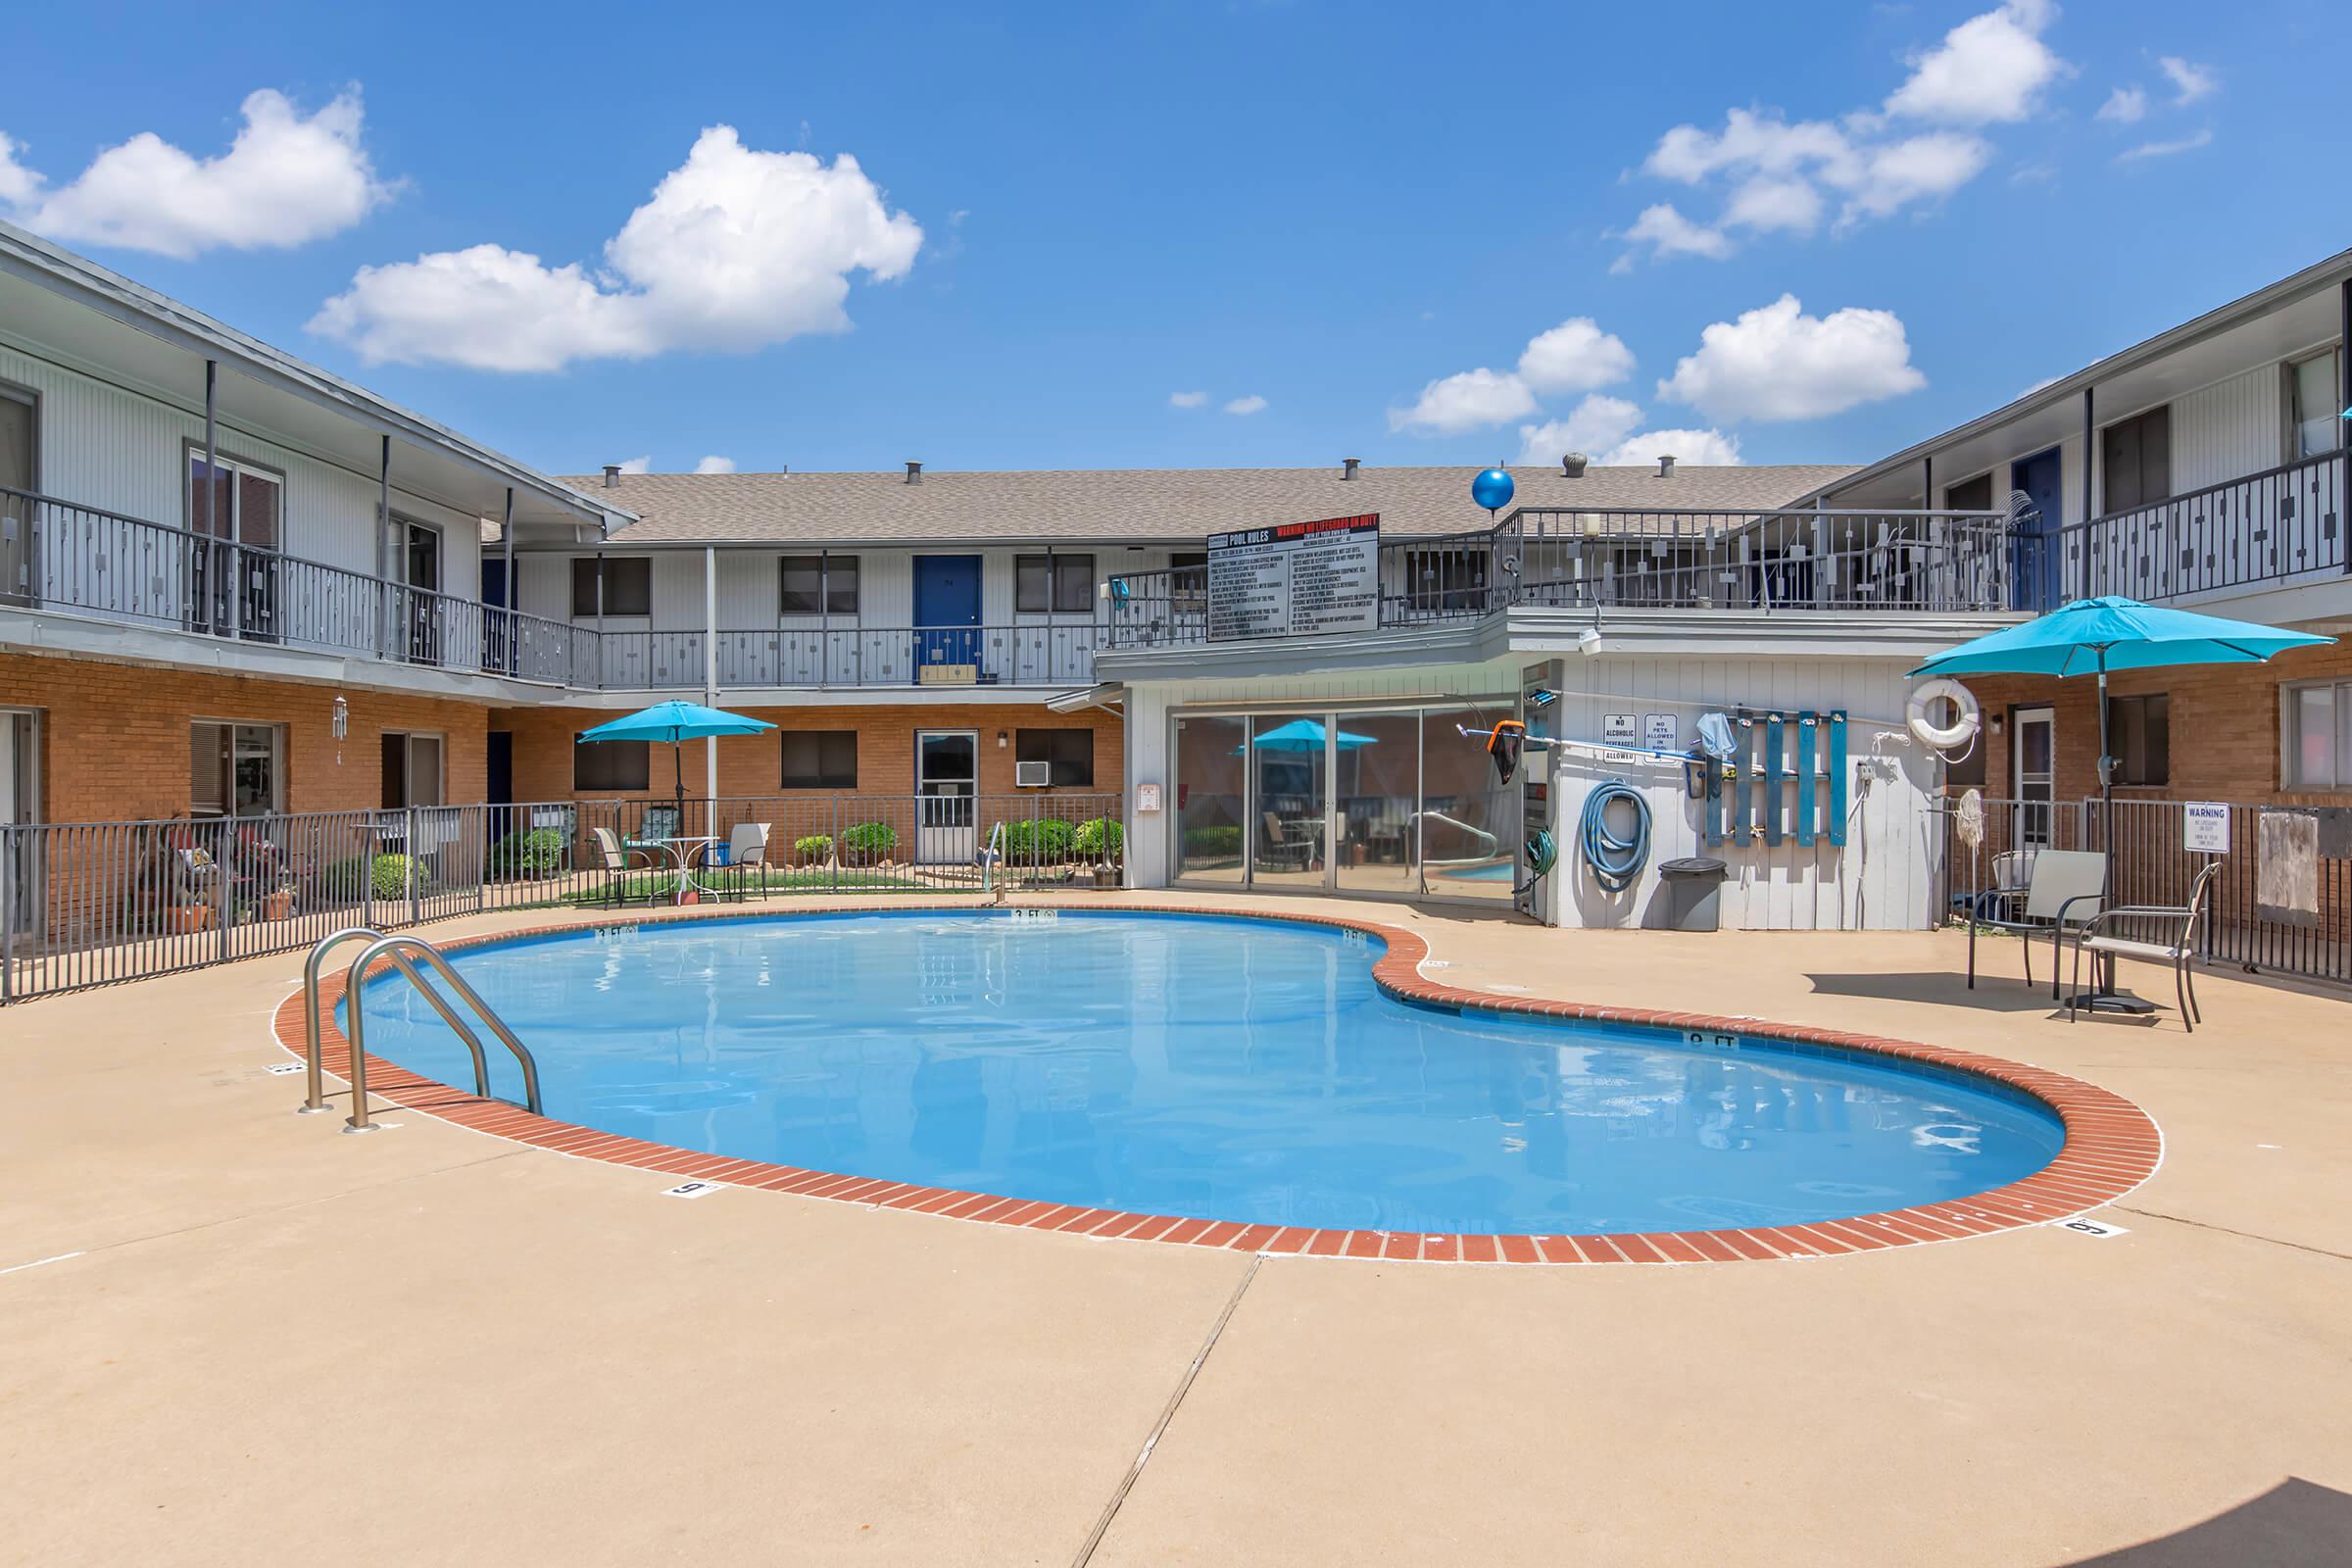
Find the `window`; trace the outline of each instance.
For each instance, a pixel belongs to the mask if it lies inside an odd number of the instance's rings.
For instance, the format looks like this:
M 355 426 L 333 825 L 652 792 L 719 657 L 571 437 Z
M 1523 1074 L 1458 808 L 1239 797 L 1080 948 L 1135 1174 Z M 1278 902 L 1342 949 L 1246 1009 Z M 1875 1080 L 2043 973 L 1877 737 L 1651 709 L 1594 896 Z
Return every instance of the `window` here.
M 1407 612 L 1420 612 L 1480 610 L 1486 606 L 1490 550 L 1483 547 L 1435 547 L 1408 549 L 1403 554 L 1404 579 L 1400 587 Z
M 2169 783 L 2169 694 L 2112 697 L 2108 704 L 2109 743 L 2116 764 L 2113 782 L 2123 785 L 2163 785 Z
M 856 731 L 784 731 L 781 740 L 781 787 L 789 789 L 856 789 L 858 784 L 858 737 Z
M 1093 788 L 1095 781 L 1095 731 L 1091 729 L 1020 729 L 1016 736 L 1016 760 L 1020 762 L 1045 762 L 1050 764 L 1050 784 L 1055 787 Z
M 573 751 L 573 786 L 575 791 L 617 792 L 644 791 L 650 786 L 650 746 L 647 742 L 629 741 L 577 744 L 576 736 Z
M 191 726 L 190 810 L 193 815 L 256 815 L 282 809 L 282 726 L 199 720 Z
M 1169 560 L 1171 608 L 1178 612 L 1204 612 L 1207 607 L 1207 557 L 1205 551 L 1171 553 Z
M 1091 555 L 1022 555 L 1015 558 L 1017 612 L 1090 612 L 1094 602 L 1095 557 Z
M 780 612 L 784 614 L 857 614 L 858 611 L 859 565 L 858 556 L 808 555 L 780 557 Z
M 189 532 L 237 543 L 242 546 L 273 551 L 281 548 L 283 476 L 217 453 L 212 484 L 207 485 L 203 447 L 192 443 L 187 447 L 187 487 L 183 498 L 185 525 Z
M 2288 790 L 2352 790 L 2352 681 L 2325 684 L 2281 687 L 2281 785 Z
M 2342 443 L 2341 416 L 2343 409 L 2338 351 L 2330 350 L 2288 366 L 2288 461 L 2297 461 L 2336 450 Z
M 1945 510 L 1956 512 L 1988 512 L 1993 510 L 1992 493 L 1992 475 L 1988 472 L 1946 487 Z
M 606 558 L 602 613 L 613 616 L 648 616 L 651 612 L 651 559 L 644 557 Z M 572 564 L 571 614 L 574 619 L 594 618 L 599 612 L 598 586 L 598 561 L 593 558 L 575 558 Z
M 2107 427 L 2102 433 L 2103 512 L 2107 514 L 2133 509 L 2167 499 L 2172 494 L 2169 435 L 2169 408 L 2157 408 Z
M 381 738 L 382 772 L 380 804 L 386 809 L 416 806 L 432 807 L 444 804 L 442 769 L 442 738 L 437 735 L 386 731 Z

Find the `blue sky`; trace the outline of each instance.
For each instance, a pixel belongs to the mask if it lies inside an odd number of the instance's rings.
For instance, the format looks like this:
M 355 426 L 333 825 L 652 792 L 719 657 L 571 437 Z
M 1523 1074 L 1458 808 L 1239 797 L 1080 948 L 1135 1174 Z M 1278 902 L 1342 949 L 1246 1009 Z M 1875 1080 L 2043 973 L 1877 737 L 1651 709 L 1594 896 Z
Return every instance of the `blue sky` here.
M 9 95 L 0 106 L 0 213 L 553 472 L 646 456 L 661 470 L 719 456 L 742 469 L 1168 466 L 1514 462 L 1573 442 L 1599 457 L 1668 429 L 1686 462 L 1736 446 L 1744 462 L 1867 461 L 2344 247 L 2343 205 L 2306 68 L 2352 46 L 2352 23 L 2329 1 L 1732 6 L 1647 8 L 1297 4 L 962 7 L 705 7 L 681 21 L 619 8 L 405 7 L 397 24 L 355 8 L 221 8 L 191 27 L 183 10 L 47 7 L 13 21 Z

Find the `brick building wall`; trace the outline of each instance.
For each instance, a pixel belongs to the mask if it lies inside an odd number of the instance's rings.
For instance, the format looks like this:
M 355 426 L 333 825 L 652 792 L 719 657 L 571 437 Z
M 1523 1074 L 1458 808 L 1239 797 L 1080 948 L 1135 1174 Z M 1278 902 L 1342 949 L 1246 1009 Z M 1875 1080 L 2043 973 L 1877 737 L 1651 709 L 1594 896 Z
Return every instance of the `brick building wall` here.
M 203 719 L 284 726 L 283 805 L 293 811 L 375 808 L 382 803 L 382 735 L 387 731 L 431 732 L 444 737 L 444 797 L 452 804 L 484 800 L 488 710 L 481 705 L 343 686 L 263 680 L 219 673 L 0 652 L 0 707 L 30 708 L 41 712 L 41 814 L 48 821 L 114 820 L 183 816 L 191 809 L 192 724 Z M 331 734 L 332 702 L 339 693 L 349 704 L 348 735 L 339 744 Z
M 1094 734 L 1094 785 L 1088 790 L 1018 793 L 1114 795 L 1123 788 L 1123 733 L 1118 716 L 1100 710 L 1061 715 L 1039 706 L 927 702 L 919 704 L 803 708 L 727 705 L 733 710 L 796 731 L 854 731 L 858 734 L 856 794 L 912 796 L 915 786 L 914 738 L 918 730 L 971 730 L 979 732 L 978 788 L 983 796 L 1013 796 L 1018 734 L 1021 729 L 1082 729 Z M 574 735 L 619 715 L 609 709 L 534 708 L 492 710 L 489 728 L 513 733 L 514 796 L 516 801 L 597 800 L 621 795 L 666 797 L 672 792 L 672 747 L 652 747 L 646 790 L 574 789 Z M 803 796 L 821 799 L 845 791 L 782 789 L 782 744 L 775 733 L 717 739 L 719 795 L 726 798 Z M 685 794 L 699 797 L 706 785 L 705 742 L 690 742 L 684 747 Z
M 2160 693 L 2169 694 L 2169 782 L 2163 786 L 2117 786 L 2117 798 L 2217 800 L 2273 805 L 2352 806 L 2352 793 L 2286 792 L 2280 788 L 2279 685 L 2303 681 L 2352 679 L 2352 640 L 2330 646 L 2291 651 L 2263 664 L 2198 665 L 2110 673 L 2109 692 L 2114 697 Z M 2012 795 L 2009 749 L 2015 725 L 2004 721 L 2002 735 L 1992 734 L 1989 720 L 2022 706 L 2049 705 L 2056 711 L 2057 798 L 2070 802 L 2098 795 L 2096 677 L 1979 676 L 1965 680 L 1984 709 L 1985 794 L 1999 798 Z

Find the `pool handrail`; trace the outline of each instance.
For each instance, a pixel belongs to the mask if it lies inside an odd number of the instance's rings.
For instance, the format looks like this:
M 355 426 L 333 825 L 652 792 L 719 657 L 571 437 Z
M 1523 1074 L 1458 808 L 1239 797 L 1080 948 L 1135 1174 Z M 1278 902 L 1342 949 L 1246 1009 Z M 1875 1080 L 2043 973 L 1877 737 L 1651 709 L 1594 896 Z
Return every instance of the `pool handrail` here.
M 355 934 L 375 937 L 350 966 L 345 987 L 353 1107 L 344 1129 L 348 1133 L 372 1131 L 366 1085 L 365 1014 L 358 1001 L 364 977 L 379 958 L 387 958 L 410 980 L 466 1046 L 475 1065 L 477 1096 L 490 1098 L 486 1057 L 478 1038 L 426 981 L 409 957 L 413 954 L 421 956 L 515 1057 L 523 1075 L 525 1109 L 541 1114 L 543 1103 L 535 1057 L 476 991 L 458 973 L 435 945 L 416 936 L 362 932 L 340 934 L 313 951 L 312 969 L 327 946 Z M 318 1016 L 315 989 L 310 999 L 312 1028 L 311 1052 L 314 1074 L 318 1071 Z
M 306 960 L 304 972 L 307 1082 L 306 1100 L 297 1113 L 314 1114 L 331 1109 L 324 1100 L 320 1054 L 321 1022 L 318 989 L 319 970 L 326 954 L 347 941 L 358 939 L 381 940 L 385 934 L 371 927 L 356 926 L 337 930 L 315 945 Z

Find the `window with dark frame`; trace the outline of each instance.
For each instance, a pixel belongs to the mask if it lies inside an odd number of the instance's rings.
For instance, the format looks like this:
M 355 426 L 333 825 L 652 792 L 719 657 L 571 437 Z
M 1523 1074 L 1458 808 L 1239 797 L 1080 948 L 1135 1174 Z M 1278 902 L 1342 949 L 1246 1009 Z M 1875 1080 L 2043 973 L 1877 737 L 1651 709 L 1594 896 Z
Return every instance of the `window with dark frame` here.
M 605 559 L 605 582 L 602 612 L 610 616 L 646 616 L 651 614 L 651 557 L 612 557 Z M 574 619 L 592 619 L 599 613 L 597 581 L 598 562 L 593 558 L 575 558 L 572 563 L 571 589 L 571 614 Z
M 2116 760 L 2114 782 L 2120 785 L 2155 786 L 2169 784 L 2169 694 L 2153 694 L 2110 697 L 2108 707 L 2110 752 Z
M 578 744 L 576 735 L 573 753 L 573 787 L 575 791 L 617 792 L 642 792 L 650 787 L 650 743 L 639 741 L 619 741 Z
M 858 736 L 856 731 L 783 731 L 781 738 L 781 788 L 854 790 L 858 784 Z
M 1049 783 L 1054 787 L 1093 788 L 1095 781 L 1096 733 L 1092 728 L 1021 729 L 1016 732 L 1016 762 L 1045 762 L 1050 764 Z
M 1091 555 L 1018 555 L 1015 560 L 1016 612 L 1027 613 L 1064 612 L 1083 613 L 1092 611 L 1095 589 L 1095 557 Z
M 1171 608 L 1178 612 L 1205 612 L 1207 606 L 1207 556 L 1205 551 L 1172 552 L 1169 558 Z
M 1953 512 L 1988 512 L 1993 510 L 1991 473 L 1987 472 L 1946 487 L 1945 510 Z
M 2171 494 L 2169 407 L 2158 407 L 2106 427 L 2102 432 L 2102 514 L 2115 514 L 2168 499 Z
M 859 558 L 855 555 L 802 555 L 780 557 L 780 612 L 784 614 L 821 614 L 856 615 L 858 612 L 859 586 Z

